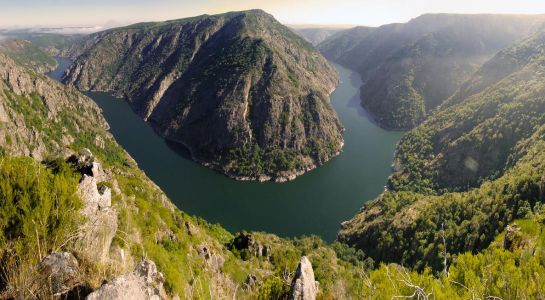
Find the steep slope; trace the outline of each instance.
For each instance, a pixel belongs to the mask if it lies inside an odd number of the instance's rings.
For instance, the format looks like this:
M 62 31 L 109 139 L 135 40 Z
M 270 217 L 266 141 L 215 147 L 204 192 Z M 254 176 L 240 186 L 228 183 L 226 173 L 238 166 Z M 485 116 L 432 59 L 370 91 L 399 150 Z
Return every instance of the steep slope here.
M 435 114 L 430 117 L 426 122 L 403 138 L 398 148 L 395 160 L 397 170 L 389 182 L 393 190 L 437 191 L 441 190 L 456 191 L 478 186 L 485 179 L 498 177 L 518 159 L 515 155 L 519 142 L 530 137 L 545 120 L 545 93 L 543 60 L 545 60 L 545 34 L 541 33 L 501 52 L 488 62 Z M 456 99 L 464 96 L 464 100 Z
M 43 73 L 53 70 L 56 66 L 56 61 L 45 52 L 30 42 L 25 40 L 13 39 L 9 39 L 5 40 L 0 40 L 0 51 L 6 54 L 19 63 L 37 71 Z
M 344 224 L 339 234 L 339 240 L 362 249 L 374 259 L 400 262 L 421 267 L 428 265 L 440 270 L 444 249 L 441 240 L 445 236 L 446 246 L 452 255 L 466 251 L 475 252 L 485 248 L 504 227 L 516 217 L 523 217 L 541 209 L 545 198 L 545 154 L 543 150 L 545 146 L 545 34 L 541 33 L 500 53 L 484 65 L 476 74 L 457 94 L 467 93 L 469 96 L 457 104 L 445 105 L 425 122 L 405 136 L 398 147 L 395 160 L 395 171 L 390 180 L 389 190 L 377 199 L 368 203 L 358 215 Z
M 65 86 L 18 64 L 5 55 L 0 53 L 0 232 L 0 298 L 52 298 L 53 293 L 76 293 L 83 297 L 106 281 L 113 283 L 118 282 L 117 276 L 131 271 L 143 258 L 153 260 L 164 277 L 158 276 L 169 297 L 177 295 L 184 299 L 206 297 L 248 299 L 288 296 L 293 275 L 283 276 L 287 270 L 294 271 L 302 255 L 306 255 L 315 267 L 315 279 L 320 282 L 320 296 L 356 297 L 358 286 L 356 265 L 338 258 L 335 248 L 316 238 L 290 240 L 263 233 L 245 233 L 234 236 L 218 225 L 212 225 L 201 219 L 189 216 L 177 209 L 160 189 L 139 170 L 135 162 L 116 142 L 107 130 L 108 126 L 96 104 L 76 90 Z
M 256 10 L 211 16 L 203 16 L 159 23 L 144 23 L 94 34 L 81 44 L 82 53 L 65 74 L 64 81 L 82 90 L 111 91 L 128 99 L 135 111 L 167 139 L 184 144 L 191 152 L 194 159 L 238 179 L 286 180 L 322 164 L 339 153 L 343 144 L 342 127 L 327 97 L 339 82 L 335 70 L 313 47 L 263 11 Z
M 531 182 L 543 173 L 544 127 L 519 147 L 523 158 L 509 180 L 500 184 L 501 194 L 516 196 L 506 204 L 520 207 L 517 213 L 527 218 L 501 232 L 501 226 L 476 219 L 474 224 L 459 226 L 471 233 L 471 242 L 481 231 L 480 226 L 495 229 L 498 235 L 488 249 L 478 254 L 466 253 L 448 260 L 450 276 L 434 276 L 428 271 L 419 273 L 395 264 L 383 265 L 373 270 L 373 262 L 362 253 L 339 243 L 327 245 L 317 237 L 287 240 L 271 234 L 242 232 L 234 236 L 218 226 L 185 214 L 175 208 L 161 190 L 149 180 L 106 130 L 107 124 L 92 100 L 29 69 L 0 54 L 1 153 L 0 158 L 0 298 L 83 298 L 96 289 L 91 298 L 110 298 L 131 292 L 130 296 L 191 299 L 286 299 L 318 287 L 317 299 L 385 299 L 408 297 L 415 292 L 415 287 L 438 299 L 498 298 L 511 299 L 517 298 L 530 299 L 541 297 L 544 289 L 542 276 L 545 272 L 543 222 L 545 211 L 539 202 L 531 208 L 537 190 L 543 195 L 544 179 L 539 189 Z M 93 215 L 97 217 L 114 216 L 114 226 L 100 222 L 89 223 L 84 220 Z M 415 241 L 415 235 L 392 241 L 393 251 Z M 457 253 L 451 237 L 450 223 L 447 227 L 448 254 Z M 30 152 L 24 149 L 41 149 L 42 162 L 28 156 Z M 502 196 L 489 191 L 485 197 Z M 100 256 L 89 260 L 98 249 Z M 38 138 L 26 139 L 29 132 Z M 417 227 L 430 222 L 418 222 Z M 491 205 L 489 209 L 503 209 Z M 467 201 L 474 205 L 480 201 Z
M 361 28 L 343 34 L 339 34 L 322 43 L 319 48 L 326 57 L 358 71 L 362 76 L 362 104 L 382 127 L 393 129 L 411 129 L 421 123 L 431 111 L 453 94 L 481 65 L 500 50 L 529 35 L 545 20 L 543 15 L 529 16 L 507 15 L 463 15 L 434 14 L 418 17 L 405 24 L 394 24 L 382 26 L 369 32 Z M 343 47 L 348 43 L 351 47 Z

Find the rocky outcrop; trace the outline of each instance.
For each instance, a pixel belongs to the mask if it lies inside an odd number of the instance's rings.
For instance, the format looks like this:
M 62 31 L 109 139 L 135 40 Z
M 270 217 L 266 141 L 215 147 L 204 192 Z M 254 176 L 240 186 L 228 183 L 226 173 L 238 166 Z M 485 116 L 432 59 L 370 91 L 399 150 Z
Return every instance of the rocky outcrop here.
M 290 180 L 321 165 L 339 153 L 343 145 L 342 127 L 329 101 L 329 94 L 339 82 L 335 69 L 308 43 L 263 11 L 255 10 L 156 23 L 152 26 L 140 24 L 110 30 L 92 35 L 82 44 L 83 52 L 66 71 L 63 81 L 82 90 L 109 91 L 128 99 L 134 110 L 165 138 L 185 145 L 195 160 L 239 180 L 275 180 L 279 182 Z
M 514 250 L 521 245 L 522 240 L 521 229 L 517 224 L 513 224 L 507 226 L 503 241 L 503 248 L 507 250 L 512 251 Z
M 87 300 L 130 300 L 152 300 L 167 299 L 166 293 L 163 287 L 164 278 L 163 274 L 158 271 L 154 262 L 149 260 L 145 260 L 137 266 L 134 271 L 124 275 L 115 278 L 101 287 L 99 289 L 88 295 Z
M 38 266 L 39 274 L 42 276 L 41 281 L 51 290 L 52 294 L 57 295 L 64 294 L 71 290 L 77 283 L 77 278 L 79 271 L 79 265 L 77 260 L 71 253 L 65 252 L 53 253 L 45 257 Z
M 250 233 L 244 232 L 239 232 L 236 236 L 231 243 L 230 247 L 239 251 L 243 250 L 248 251 L 249 254 L 256 257 L 262 257 L 268 259 L 271 255 L 271 250 L 270 246 L 260 241 L 256 240 L 254 236 Z
M 81 211 L 87 222 L 80 229 L 80 236 L 77 247 L 80 253 L 90 259 L 101 262 L 107 261 L 111 243 L 117 230 L 117 212 L 111 205 L 111 189 L 104 185 L 98 185 L 98 183 L 107 179 L 107 175 L 88 149 L 83 149 L 79 155 L 75 155 L 69 158 L 68 161 L 76 164 L 75 168 L 82 173 L 82 178 L 78 186 L 78 194 L 85 203 Z
M 316 299 L 319 287 L 318 283 L 315 279 L 313 270 L 312 266 L 306 255 L 300 259 L 292 284 L 289 299 L 292 300 L 312 300 Z
M 75 90 L 66 88 L 59 83 L 43 75 L 38 74 L 22 66 L 6 55 L 0 52 L 0 148 L 7 154 L 18 156 L 31 156 L 40 161 L 47 156 L 63 156 L 69 152 L 68 148 L 77 139 L 81 126 L 90 129 L 84 134 L 98 136 L 98 132 L 108 127 L 97 105 L 91 100 Z

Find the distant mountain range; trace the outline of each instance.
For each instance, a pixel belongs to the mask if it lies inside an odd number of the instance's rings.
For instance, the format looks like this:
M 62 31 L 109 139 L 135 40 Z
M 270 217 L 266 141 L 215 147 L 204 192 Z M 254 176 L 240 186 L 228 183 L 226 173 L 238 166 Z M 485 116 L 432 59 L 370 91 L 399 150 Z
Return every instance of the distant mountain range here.
M 538 30 L 545 19 L 545 15 L 466 15 L 431 14 L 418 17 L 405 24 L 391 24 L 376 28 L 358 27 L 340 32 L 322 42 L 318 47 L 327 58 L 358 71 L 362 77 L 362 104 L 382 127 L 399 130 L 404 130 L 413 128 L 425 120 L 429 113 L 456 91 L 478 68 L 482 64 L 502 49 Z
M 396 151 L 393 173 L 389 180 L 387 192 L 368 204 L 354 218 L 344 223 L 339 234 L 339 240 L 361 249 L 375 259 L 382 261 L 393 261 L 422 268 L 429 265 L 439 270 L 443 266 L 444 248 L 437 242 L 439 234 L 443 234 L 450 254 L 454 256 L 467 251 L 475 253 L 489 246 L 506 226 L 518 218 L 532 218 L 543 214 L 541 206 L 545 200 L 545 102 L 545 30 L 532 34 L 530 29 L 530 36 L 519 40 L 497 53 L 459 84 L 457 89 L 429 114 L 423 123 L 404 135 Z M 508 30 L 513 23 L 505 23 Z

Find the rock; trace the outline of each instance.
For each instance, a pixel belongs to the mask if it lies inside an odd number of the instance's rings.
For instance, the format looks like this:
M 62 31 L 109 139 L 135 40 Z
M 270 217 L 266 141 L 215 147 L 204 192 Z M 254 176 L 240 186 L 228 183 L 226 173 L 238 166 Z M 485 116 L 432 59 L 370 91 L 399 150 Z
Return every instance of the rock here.
M 103 138 L 99 135 L 98 134 L 95 138 L 95 145 L 100 148 L 103 149 L 105 148 L 105 142 Z
M 225 259 L 219 254 L 212 252 L 207 244 L 203 244 L 203 245 L 198 246 L 197 250 L 200 256 L 203 257 L 206 263 L 207 268 L 212 271 L 218 273 L 216 272 L 221 272 L 221 268 L 222 269 L 225 262 Z
M 519 247 L 522 242 L 522 238 L 520 233 L 522 229 L 516 224 L 512 224 L 514 225 L 508 225 L 506 229 L 506 232 L 504 238 L 503 245 L 504 249 L 512 251 Z
M 315 280 L 312 266 L 310 262 L 306 256 L 303 256 L 300 261 L 294 278 L 292 283 L 289 300 L 315 300 L 318 292 L 318 284 Z
M 53 253 L 45 257 L 40 263 L 38 267 L 39 271 L 47 285 L 51 290 L 54 295 L 58 295 L 66 293 L 72 289 L 77 283 L 77 278 L 79 270 L 79 264 L 75 257 L 71 253 L 65 252 L 60 253 Z
M 249 274 L 246 279 L 243 285 L 243 289 L 252 291 L 255 287 L 259 286 L 258 285 L 258 277 L 253 274 Z
M 108 175 L 104 170 L 101 165 L 94 157 L 90 150 L 84 147 L 77 155 L 73 155 L 66 160 L 79 172 L 83 175 L 93 176 L 98 182 L 107 181 L 110 179 Z
M 85 216 L 90 217 L 98 212 L 98 211 L 107 209 L 107 208 L 111 207 L 111 191 L 107 186 L 102 186 L 98 187 L 98 183 L 95 178 L 87 175 L 83 175 L 83 178 L 79 184 L 78 189 L 78 194 L 85 203 L 84 207 L 82 211 Z
M 98 299 L 119 300 L 123 299 L 132 300 L 142 300 L 153 299 L 151 300 L 167 299 L 163 286 L 164 278 L 163 274 L 158 271 L 154 262 L 149 260 L 145 260 L 137 266 L 134 271 L 124 275 L 115 278 L 92 293 L 86 298 L 89 300 L 100 300 Z
M 244 232 L 240 232 L 235 238 L 232 242 L 231 247 L 232 247 L 238 250 L 242 250 L 247 249 L 253 256 L 258 257 L 262 257 L 269 258 L 271 254 L 271 250 L 270 246 L 263 244 L 255 239 L 254 235 Z
M 78 194 L 84 202 L 84 206 L 81 211 L 86 219 L 86 223 L 83 226 L 77 245 L 78 252 L 90 259 L 101 262 L 106 262 L 111 244 L 117 230 L 117 212 L 111 206 L 111 189 L 104 185 L 98 185 L 99 179 L 105 179 L 107 176 L 100 164 L 96 162 L 91 152 L 87 149 L 83 149 L 77 156 L 73 156 L 69 158 L 69 162 L 76 165 L 76 167 L 83 175 L 78 187 Z
M 187 230 L 188 235 L 192 236 L 196 236 L 194 235 L 198 234 L 198 229 L 192 224 L 188 221 L 185 221 L 185 225 Z

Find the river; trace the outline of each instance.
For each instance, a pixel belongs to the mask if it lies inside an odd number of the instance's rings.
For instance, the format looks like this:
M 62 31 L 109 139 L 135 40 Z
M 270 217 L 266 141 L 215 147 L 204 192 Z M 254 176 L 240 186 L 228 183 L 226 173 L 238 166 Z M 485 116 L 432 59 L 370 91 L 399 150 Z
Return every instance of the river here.
M 244 230 L 271 232 L 285 237 L 308 235 L 317 235 L 328 241 L 334 240 L 341 222 L 354 216 L 366 201 L 374 198 L 382 192 L 390 171 L 395 146 L 403 133 L 383 130 L 374 124 L 360 105 L 359 89 L 360 83 L 359 74 L 335 64 L 342 81 L 330 98 L 346 130 L 344 134 L 345 144 L 342 154 L 317 169 L 302 176 L 291 182 L 279 184 L 275 183 L 238 182 L 189 160 L 183 147 L 167 142 L 156 134 L 149 125 L 136 115 L 125 101 L 113 97 L 107 93 L 86 92 L 101 108 L 115 138 L 130 154 L 145 172 L 169 197 L 180 209 L 190 214 L 199 216 L 213 223 L 219 223 L 232 232 Z M 58 80 L 71 61 L 59 58 L 59 67 L 48 75 Z

